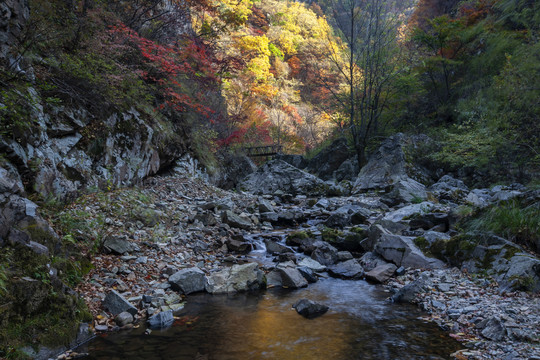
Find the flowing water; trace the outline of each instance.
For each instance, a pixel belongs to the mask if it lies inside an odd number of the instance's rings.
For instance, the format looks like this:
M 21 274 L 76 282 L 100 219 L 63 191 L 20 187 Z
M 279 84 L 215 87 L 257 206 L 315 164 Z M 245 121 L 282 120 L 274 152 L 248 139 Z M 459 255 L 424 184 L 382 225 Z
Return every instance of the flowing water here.
M 413 306 L 392 304 L 387 301 L 388 294 L 379 286 L 370 285 L 364 281 L 351 281 L 326 278 L 299 290 L 273 289 L 254 294 L 219 295 L 200 294 L 188 296 L 188 302 L 179 320 L 168 329 L 145 335 L 143 328 L 99 337 L 76 351 L 89 353 L 87 359 L 209 359 L 223 360 L 258 359 L 309 360 L 324 359 L 448 359 L 450 353 L 460 348 L 459 344 L 433 324 L 420 321 L 421 312 Z M 331 308 L 326 314 L 314 319 L 305 319 L 290 308 L 300 298 L 307 298 L 327 305 Z

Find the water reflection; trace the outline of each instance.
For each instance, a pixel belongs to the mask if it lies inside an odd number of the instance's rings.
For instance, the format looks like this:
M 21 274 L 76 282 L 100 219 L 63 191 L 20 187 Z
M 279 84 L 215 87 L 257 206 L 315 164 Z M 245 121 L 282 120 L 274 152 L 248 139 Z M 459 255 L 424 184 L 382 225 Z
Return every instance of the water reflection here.
M 255 295 L 215 296 L 201 294 L 189 297 L 183 316 L 199 316 L 196 322 L 174 326 L 168 330 L 145 335 L 142 328 L 128 333 L 119 333 L 96 339 L 79 351 L 90 353 L 88 359 L 204 359 L 226 360 L 231 359 L 295 359 L 445 359 L 452 352 L 459 348 L 458 344 L 432 324 L 426 324 L 416 318 L 422 314 L 414 307 L 388 304 L 385 299 L 387 295 L 380 288 L 361 281 L 348 281 L 332 279 L 323 279 L 305 289 L 293 291 L 274 289 Z M 305 319 L 291 309 L 291 305 L 300 298 L 307 298 L 327 304 L 330 308 L 329 312 L 319 318 Z

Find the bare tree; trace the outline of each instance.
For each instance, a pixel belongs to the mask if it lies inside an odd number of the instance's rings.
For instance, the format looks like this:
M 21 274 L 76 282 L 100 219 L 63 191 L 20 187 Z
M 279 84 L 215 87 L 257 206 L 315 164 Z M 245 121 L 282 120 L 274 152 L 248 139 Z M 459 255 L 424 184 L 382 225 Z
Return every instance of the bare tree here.
M 349 126 L 360 166 L 366 163 L 366 149 L 369 139 L 377 134 L 380 124 L 381 114 L 392 91 L 391 82 L 396 74 L 396 59 L 399 53 L 398 41 L 398 13 L 392 11 L 393 3 L 383 0 L 331 0 L 333 7 L 333 25 L 344 43 L 344 51 L 338 52 L 331 50 L 329 55 L 331 61 L 346 85 L 344 91 L 334 91 L 335 97 L 348 114 Z

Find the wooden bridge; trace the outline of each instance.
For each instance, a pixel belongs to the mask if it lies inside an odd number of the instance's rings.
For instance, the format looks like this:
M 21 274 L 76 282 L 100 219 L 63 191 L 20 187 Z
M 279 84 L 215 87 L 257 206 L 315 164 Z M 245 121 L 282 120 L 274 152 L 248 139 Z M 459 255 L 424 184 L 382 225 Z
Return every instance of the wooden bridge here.
M 247 156 L 254 157 L 264 157 L 273 156 L 281 153 L 282 151 L 282 145 L 267 145 L 269 146 L 247 147 L 243 147 L 242 150 Z

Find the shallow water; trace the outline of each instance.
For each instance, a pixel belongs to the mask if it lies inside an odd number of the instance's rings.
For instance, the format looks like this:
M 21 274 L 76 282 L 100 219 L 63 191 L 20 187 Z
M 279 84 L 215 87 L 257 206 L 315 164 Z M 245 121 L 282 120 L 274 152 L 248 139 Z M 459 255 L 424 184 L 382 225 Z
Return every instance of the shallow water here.
M 423 314 L 414 306 L 391 304 L 386 299 L 388 295 L 378 286 L 371 285 L 363 281 L 349 281 L 325 278 L 307 288 L 298 290 L 272 289 L 257 294 L 217 295 L 201 294 L 189 296 L 187 304 L 177 324 L 166 330 L 154 331 L 149 335 L 144 335 L 144 328 L 99 337 L 76 351 L 89 353 L 88 359 L 214 359 L 218 360 L 235 359 L 295 359 L 448 359 L 450 353 L 460 348 L 459 344 L 433 324 L 423 322 L 417 318 Z M 314 319 L 306 319 L 297 314 L 291 307 L 300 298 L 306 298 L 329 305 L 330 310 L 322 316 Z

